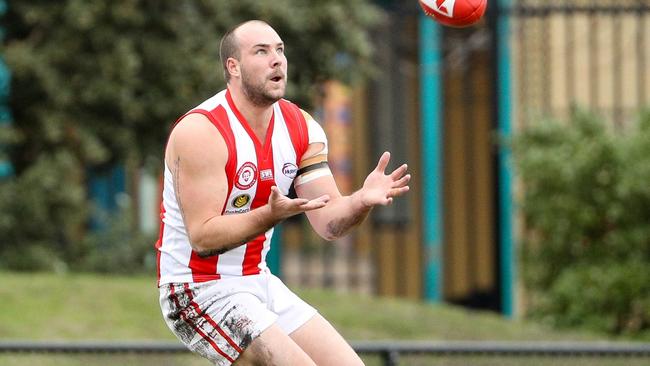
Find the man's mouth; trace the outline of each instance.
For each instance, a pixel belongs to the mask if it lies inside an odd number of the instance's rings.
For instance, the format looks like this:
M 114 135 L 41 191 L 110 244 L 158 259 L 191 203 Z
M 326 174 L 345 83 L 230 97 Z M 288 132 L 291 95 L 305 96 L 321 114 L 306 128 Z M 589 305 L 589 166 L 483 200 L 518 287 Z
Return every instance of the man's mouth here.
M 275 73 L 271 75 L 270 80 L 274 82 L 278 82 L 282 80 L 284 78 L 282 74 L 280 73 Z

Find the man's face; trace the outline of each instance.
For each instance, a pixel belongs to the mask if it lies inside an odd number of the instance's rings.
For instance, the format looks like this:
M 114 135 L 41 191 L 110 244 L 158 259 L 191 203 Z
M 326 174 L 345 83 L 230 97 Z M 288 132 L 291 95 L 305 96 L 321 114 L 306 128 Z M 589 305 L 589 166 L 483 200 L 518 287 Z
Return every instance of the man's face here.
M 272 104 L 284 96 L 286 87 L 287 67 L 287 61 L 284 51 L 284 45 L 278 34 L 270 26 L 260 23 L 251 23 L 239 29 L 237 34 L 241 52 L 240 65 L 242 88 L 245 95 L 255 104 L 259 106 L 264 106 Z

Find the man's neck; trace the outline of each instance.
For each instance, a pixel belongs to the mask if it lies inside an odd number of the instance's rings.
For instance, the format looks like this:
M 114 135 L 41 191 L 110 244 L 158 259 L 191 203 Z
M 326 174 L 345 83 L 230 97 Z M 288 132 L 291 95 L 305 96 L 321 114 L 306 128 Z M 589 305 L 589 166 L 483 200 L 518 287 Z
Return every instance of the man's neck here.
M 253 130 L 257 132 L 265 132 L 267 128 L 273 113 L 273 105 L 263 106 L 259 106 L 252 103 L 250 101 L 243 93 L 241 89 L 233 86 L 229 84 L 228 88 L 230 92 L 233 102 L 246 121 Z

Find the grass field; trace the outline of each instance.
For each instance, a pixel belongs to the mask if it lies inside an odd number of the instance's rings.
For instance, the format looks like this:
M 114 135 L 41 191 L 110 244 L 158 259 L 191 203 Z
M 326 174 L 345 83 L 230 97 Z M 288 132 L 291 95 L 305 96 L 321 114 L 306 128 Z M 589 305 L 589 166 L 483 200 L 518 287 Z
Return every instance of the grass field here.
M 0 273 L 0 340 L 73 340 L 80 341 L 99 340 L 118 341 L 139 340 L 176 341 L 163 322 L 157 302 L 157 291 L 154 278 L 145 276 L 129 277 L 82 274 L 67 275 Z M 320 311 L 349 340 L 407 339 L 436 340 L 603 340 L 603 336 L 581 332 L 560 332 L 527 322 L 506 320 L 496 314 L 476 312 L 447 306 L 426 304 L 396 299 L 382 299 L 317 290 L 296 291 Z M 0 365 L 207 365 L 202 359 L 189 355 L 163 356 L 159 355 L 89 356 L 0 355 Z M 447 365 L 510 365 L 523 364 L 557 365 L 559 360 L 542 359 L 539 364 L 532 359 L 454 358 L 437 359 L 404 357 L 404 365 L 436 364 Z M 608 365 L 612 362 L 600 363 L 596 360 L 567 360 L 570 365 Z M 619 360 L 612 364 L 636 365 L 635 360 Z M 371 364 L 378 364 L 376 357 L 369 356 L 366 360 Z

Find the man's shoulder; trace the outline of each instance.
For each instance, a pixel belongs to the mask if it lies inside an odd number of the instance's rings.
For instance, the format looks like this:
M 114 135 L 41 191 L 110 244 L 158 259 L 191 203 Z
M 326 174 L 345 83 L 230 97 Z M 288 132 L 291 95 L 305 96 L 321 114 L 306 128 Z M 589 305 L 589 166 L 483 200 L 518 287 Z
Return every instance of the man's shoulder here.
M 228 114 L 227 109 L 229 109 L 226 94 L 227 90 L 223 90 L 207 99 L 195 107 L 191 109 L 178 119 L 177 125 L 187 124 L 187 121 L 193 121 L 192 124 L 198 124 L 203 125 L 206 121 L 210 124 L 221 124 L 228 123 Z
M 220 106 L 224 106 L 227 105 L 226 98 L 226 90 L 224 89 L 211 97 L 205 100 L 195 107 L 191 109 L 188 113 L 193 111 L 200 110 L 210 111 L 214 110 Z
M 285 115 L 289 114 L 289 117 L 297 118 L 300 120 L 307 120 L 312 119 L 310 115 L 296 104 L 289 100 L 283 98 L 283 99 L 278 100 L 278 104 Z
M 187 136 L 200 135 L 212 129 L 212 123 L 209 118 L 205 115 L 201 113 L 197 113 L 189 112 L 181 118 L 173 130 L 173 134 Z
M 302 110 L 302 109 L 297 103 L 285 98 L 282 98 L 278 100 L 278 102 L 281 106 L 294 108 L 298 110 Z

